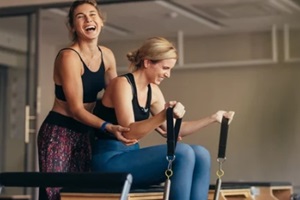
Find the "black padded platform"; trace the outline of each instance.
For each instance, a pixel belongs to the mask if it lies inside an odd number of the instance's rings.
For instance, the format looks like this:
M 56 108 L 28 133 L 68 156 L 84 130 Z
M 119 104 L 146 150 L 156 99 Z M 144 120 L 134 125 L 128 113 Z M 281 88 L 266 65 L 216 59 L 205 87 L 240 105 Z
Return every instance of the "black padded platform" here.
M 98 173 L 94 172 L 78 173 L 68 173 L 58 172 L 52 173 L 30 172 L 5 172 L 0 174 L 0 186 L 11 187 L 58 187 L 81 188 L 112 188 L 117 187 L 119 188 L 124 185 L 125 181 L 132 183 L 132 175 L 127 173 Z

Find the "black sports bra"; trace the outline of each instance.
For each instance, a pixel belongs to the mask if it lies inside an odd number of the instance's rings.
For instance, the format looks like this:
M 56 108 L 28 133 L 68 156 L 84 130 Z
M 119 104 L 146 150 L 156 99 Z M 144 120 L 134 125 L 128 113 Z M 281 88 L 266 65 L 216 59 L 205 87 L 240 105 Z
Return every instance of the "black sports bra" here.
M 82 78 L 83 92 L 83 103 L 87 103 L 94 102 L 96 101 L 98 92 L 100 92 L 104 87 L 105 89 L 105 76 L 104 78 L 105 72 L 105 68 L 103 59 L 103 55 L 101 49 L 98 47 L 101 52 L 101 59 L 102 59 L 99 70 L 95 72 L 90 71 L 90 70 L 86 65 L 77 51 L 71 48 L 65 48 L 60 50 L 58 54 L 58 56 L 60 52 L 64 50 L 71 50 L 77 53 L 84 67 L 84 72 L 81 77 Z M 66 101 L 65 95 L 62 86 L 63 85 L 59 85 L 55 84 L 55 97 L 63 101 Z
M 152 91 L 150 83 L 148 86 L 147 101 L 145 107 L 140 106 L 138 101 L 137 94 L 137 90 L 135 82 L 134 77 L 131 73 L 127 73 L 129 74 L 120 75 L 126 77 L 128 81 L 132 88 L 133 97 L 132 99 L 132 103 L 135 120 L 135 121 L 139 121 L 143 120 L 148 119 L 150 115 L 150 111 L 152 96 Z M 109 122 L 113 124 L 118 124 L 118 122 L 114 108 L 107 107 L 103 105 L 101 100 L 98 100 L 94 109 L 94 114 L 104 120 Z M 103 131 L 99 129 L 97 129 L 95 133 L 96 137 L 99 139 L 111 139 L 118 140 L 111 134 Z

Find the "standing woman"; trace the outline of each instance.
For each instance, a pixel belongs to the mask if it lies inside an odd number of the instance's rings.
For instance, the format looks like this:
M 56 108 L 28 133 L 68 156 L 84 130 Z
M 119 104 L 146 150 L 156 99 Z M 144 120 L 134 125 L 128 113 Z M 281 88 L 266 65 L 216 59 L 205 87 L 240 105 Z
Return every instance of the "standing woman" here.
M 59 51 L 55 60 L 54 67 L 55 98 L 53 107 L 44 121 L 40 128 L 37 140 L 38 144 L 38 149 L 39 167 L 41 172 L 83 172 L 90 171 L 91 149 L 88 131 L 93 128 L 109 131 L 126 144 L 130 144 L 136 142 L 133 140 L 127 140 L 121 134 L 129 129 L 117 125 L 107 124 L 100 118 L 91 113 L 95 105 L 98 92 L 104 89 L 113 78 L 117 76 L 115 59 L 111 50 L 102 46 L 98 46 L 98 38 L 103 26 L 103 17 L 97 7 L 96 1 L 92 0 L 82 0 L 78 1 L 74 1 L 70 8 L 68 16 L 68 22 L 71 33 L 73 37 L 73 42 L 70 46 Z M 59 199 L 59 188 L 46 188 L 46 190 L 40 190 L 40 199 L 51 199 L 55 200 Z
M 156 37 L 147 39 L 142 46 L 135 51 L 128 53 L 127 57 L 133 68 L 133 72 L 118 77 L 112 80 L 105 92 L 101 102 L 94 110 L 95 114 L 108 122 L 125 126 L 131 129 L 123 135 L 127 138 L 139 140 L 158 127 L 161 133 L 166 132 L 166 108 L 173 107 L 173 113 L 176 118 L 182 118 L 185 113 L 185 108 L 180 102 L 172 101 L 166 103 L 163 95 L 158 85 L 166 78 L 169 78 L 172 70 L 177 60 L 177 52 L 172 43 L 165 39 L 160 37 Z M 133 176 L 133 187 L 138 187 L 162 183 L 166 178 L 165 173 L 168 163 L 166 159 L 167 145 L 157 145 L 144 148 L 140 148 L 138 143 L 126 146 L 113 135 L 106 131 L 99 130 L 96 134 L 97 138 L 93 150 L 92 167 L 94 171 L 105 172 L 130 172 Z M 170 200 L 207 200 L 210 177 L 210 154 L 203 146 L 186 144 L 178 142 L 175 153 L 176 158 L 173 163 L 173 172 L 170 196 Z M 216 122 L 221 122 L 223 116 L 228 117 L 230 122 L 233 117 L 233 112 L 219 111 L 210 116 L 192 121 L 186 121 L 182 123 L 179 135 L 182 137 L 189 135 L 205 127 Z

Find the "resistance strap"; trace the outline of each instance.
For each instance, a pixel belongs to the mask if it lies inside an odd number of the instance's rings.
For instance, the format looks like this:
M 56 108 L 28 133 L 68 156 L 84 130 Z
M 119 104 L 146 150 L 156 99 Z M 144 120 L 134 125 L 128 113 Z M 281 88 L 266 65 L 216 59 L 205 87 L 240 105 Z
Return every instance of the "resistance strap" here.
M 226 158 L 226 149 L 228 132 L 229 124 L 228 126 L 229 120 L 230 119 L 223 117 L 222 119 L 220 132 L 219 145 L 218 156 L 217 160 L 219 164 L 219 168 L 216 173 L 217 177 L 218 177 L 216 183 L 214 195 L 214 200 L 219 200 L 219 194 L 221 187 L 222 182 L 221 178 L 224 174 L 224 172 L 222 168 L 222 164 L 225 162 Z
M 166 158 L 168 162 L 168 167 L 166 171 L 165 170 L 165 174 L 167 178 L 165 182 L 164 195 L 163 200 L 169 200 L 170 189 L 171 183 L 170 178 L 173 174 L 172 167 L 172 163 L 175 159 L 175 150 L 177 142 L 181 124 L 182 120 L 180 117 L 180 119 L 176 119 L 175 126 L 174 128 L 174 125 L 173 108 L 168 108 L 166 112 L 167 118 L 167 154 Z

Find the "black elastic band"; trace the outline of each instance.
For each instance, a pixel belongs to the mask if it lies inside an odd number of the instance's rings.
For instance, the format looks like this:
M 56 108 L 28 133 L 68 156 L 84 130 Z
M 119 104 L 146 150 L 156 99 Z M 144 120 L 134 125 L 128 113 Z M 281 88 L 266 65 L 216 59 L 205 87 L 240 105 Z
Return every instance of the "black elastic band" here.
M 222 119 L 220 133 L 219 145 L 218 158 L 225 158 L 226 150 L 227 140 L 228 130 L 228 126 L 229 128 L 228 123 L 229 119 L 224 117 Z
M 167 155 L 169 157 L 173 157 L 174 155 L 177 142 L 180 128 L 182 120 L 183 119 L 176 119 L 175 126 L 174 128 L 173 113 L 173 108 L 168 108 L 167 111 L 167 148 L 168 146 Z

